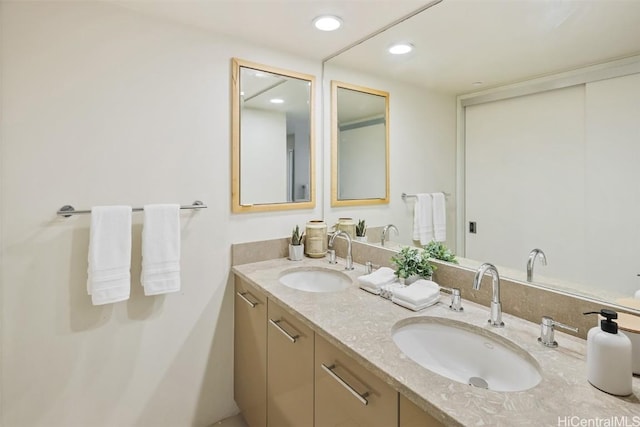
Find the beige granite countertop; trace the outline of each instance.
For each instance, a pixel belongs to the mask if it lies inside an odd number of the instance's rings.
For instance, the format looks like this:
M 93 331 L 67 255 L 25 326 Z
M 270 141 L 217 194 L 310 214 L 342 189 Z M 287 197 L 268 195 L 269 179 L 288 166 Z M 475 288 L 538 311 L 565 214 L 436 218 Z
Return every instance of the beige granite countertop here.
M 449 297 L 443 294 L 439 303 L 419 312 L 410 311 L 382 298 L 359 289 L 355 279 L 364 273 L 364 266 L 356 264 L 353 272 L 344 271 L 344 260 L 340 259 L 337 265 L 329 265 L 326 259 L 311 259 L 295 262 L 283 258 L 235 266 L 232 272 L 253 284 L 325 338 L 354 358 L 430 414 L 448 425 L 483 426 L 633 425 L 640 425 L 640 377 L 633 378 L 633 395 L 623 398 L 609 395 L 591 386 L 586 379 L 586 341 L 555 331 L 559 347 L 555 349 L 544 347 L 538 343 L 539 325 L 503 313 L 505 328 L 494 328 L 486 324 L 490 312 L 487 307 L 463 300 L 464 311 L 459 313 L 448 310 Z M 431 316 L 454 319 L 484 328 L 509 340 L 528 352 L 540 366 L 543 380 L 532 389 L 518 392 L 499 392 L 476 388 L 445 378 L 422 367 L 405 356 L 392 341 L 391 332 L 395 322 L 415 316 Z M 345 272 L 353 279 L 353 285 L 343 291 L 327 293 L 313 293 L 291 289 L 279 283 L 278 279 L 284 271 L 302 267 L 322 267 Z M 622 419 L 623 424 L 612 424 Z

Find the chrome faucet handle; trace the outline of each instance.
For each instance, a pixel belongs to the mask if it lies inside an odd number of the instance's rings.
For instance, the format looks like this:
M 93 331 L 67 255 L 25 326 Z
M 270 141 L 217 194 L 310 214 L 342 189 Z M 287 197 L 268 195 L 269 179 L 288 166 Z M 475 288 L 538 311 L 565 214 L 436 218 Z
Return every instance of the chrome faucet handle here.
M 366 269 L 365 270 L 366 274 L 371 274 L 373 271 L 373 265 L 371 261 L 367 261 L 365 265 Z
M 579 329 L 554 320 L 550 317 L 543 315 L 541 323 L 541 331 L 539 339 L 538 337 L 538 342 L 548 347 L 554 348 L 558 347 L 558 343 L 554 340 L 554 333 L 555 327 L 557 327 L 577 333 Z
M 381 266 L 377 264 L 373 264 L 371 261 L 367 261 L 365 264 L 365 268 L 366 274 L 370 274 L 374 271 L 380 268 Z
M 459 288 L 455 288 L 441 287 L 441 291 L 442 290 L 451 294 L 451 302 L 449 306 L 450 310 L 457 312 L 461 312 L 465 310 L 464 309 L 461 304 L 461 292 Z
M 336 254 L 334 249 L 330 249 L 328 250 L 329 260 L 329 264 L 337 264 Z

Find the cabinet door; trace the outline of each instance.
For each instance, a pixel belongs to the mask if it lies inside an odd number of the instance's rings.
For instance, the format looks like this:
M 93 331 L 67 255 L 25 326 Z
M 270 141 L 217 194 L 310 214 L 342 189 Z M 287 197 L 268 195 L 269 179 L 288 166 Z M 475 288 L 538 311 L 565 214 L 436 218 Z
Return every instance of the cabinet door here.
M 398 426 L 398 393 L 372 373 L 368 371 L 349 356 L 316 334 L 315 341 L 315 427 L 389 427 Z
M 313 426 L 313 393 L 314 369 L 313 365 L 314 349 L 314 335 L 312 330 L 303 324 L 271 300 L 268 300 L 268 322 L 267 329 L 268 341 L 267 364 L 267 426 L 272 427 L 298 427 Z
M 424 411 L 404 396 L 400 394 L 399 407 L 399 427 L 441 427 L 444 425 L 432 416 Z
M 255 288 L 239 278 L 235 276 L 235 290 L 234 319 L 235 323 L 234 332 L 234 398 L 240 409 L 245 420 L 250 427 L 265 427 L 267 410 L 266 403 L 266 395 L 267 331 L 266 327 L 267 309 L 267 298 Z

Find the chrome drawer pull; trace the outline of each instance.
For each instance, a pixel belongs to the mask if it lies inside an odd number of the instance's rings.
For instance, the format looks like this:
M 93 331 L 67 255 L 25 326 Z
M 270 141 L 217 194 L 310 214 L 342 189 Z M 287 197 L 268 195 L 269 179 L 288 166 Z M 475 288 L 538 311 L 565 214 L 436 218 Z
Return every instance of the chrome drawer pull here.
M 280 326 L 280 324 L 281 320 L 277 320 L 275 321 L 271 319 L 269 319 L 270 324 L 271 324 L 275 327 L 291 341 L 292 343 L 296 343 L 297 338 L 299 338 L 299 335 L 297 335 L 293 336 Z
M 250 308 L 255 308 L 258 303 L 259 302 L 253 302 L 246 297 L 245 295 L 249 294 L 250 296 L 249 292 L 236 292 L 237 295 L 241 298 L 248 304 L 252 307 Z
M 369 396 L 369 392 L 365 392 L 361 394 L 338 375 L 332 370 L 336 368 L 335 364 L 327 367 L 323 362 L 321 366 L 325 371 L 339 383 L 344 387 L 365 406 L 368 405 L 368 400 L 365 398 Z

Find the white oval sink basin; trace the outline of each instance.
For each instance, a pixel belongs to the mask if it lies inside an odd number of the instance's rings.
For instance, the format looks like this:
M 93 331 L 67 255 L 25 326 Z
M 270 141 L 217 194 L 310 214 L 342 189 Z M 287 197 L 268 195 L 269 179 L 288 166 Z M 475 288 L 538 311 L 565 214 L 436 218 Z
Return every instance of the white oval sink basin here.
M 541 377 L 538 364 L 526 351 L 509 341 L 484 329 L 458 321 L 433 317 L 418 317 L 400 321 L 393 327 L 392 336 L 395 343 L 405 355 L 422 366 L 440 375 L 459 382 L 496 391 L 520 391 L 529 389 L 535 386 L 541 381 Z
M 291 288 L 308 292 L 331 292 L 340 291 L 346 289 L 352 282 L 351 278 L 343 273 L 329 269 L 315 268 L 305 268 L 286 271 L 279 278 L 280 283 Z

